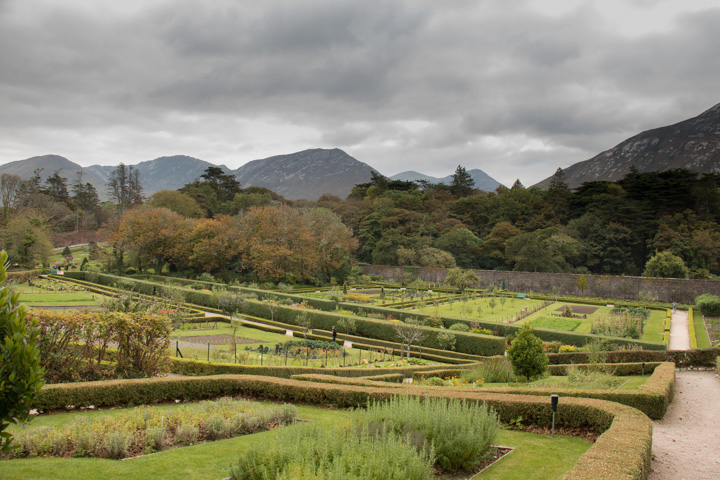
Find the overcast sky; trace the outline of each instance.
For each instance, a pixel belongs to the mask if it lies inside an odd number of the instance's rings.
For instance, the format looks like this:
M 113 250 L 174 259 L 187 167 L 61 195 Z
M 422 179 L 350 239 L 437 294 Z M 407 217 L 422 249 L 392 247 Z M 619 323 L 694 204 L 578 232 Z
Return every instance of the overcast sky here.
M 166 155 L 183 154 L 235 168 L 251 160 L 313 148 L 340 148 L 388 176 L 409 169 L 440 177 L 452 173 L 457 165 L 481 169 L 507 186 L 518 178 L 528 186 L 567 166 L 589 158 L 638 132 L 690 118 L 720 102 L 720 3 L 716 0 L 532 0 L 522 1 L 352 0 L 205 0 L 0 0 L 0 164 L 54 152 L 82 165 L 134 163 Z

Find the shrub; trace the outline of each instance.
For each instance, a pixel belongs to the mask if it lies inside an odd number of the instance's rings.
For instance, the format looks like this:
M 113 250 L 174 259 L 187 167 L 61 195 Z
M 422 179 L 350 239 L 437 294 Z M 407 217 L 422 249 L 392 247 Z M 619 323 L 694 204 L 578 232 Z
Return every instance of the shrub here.
M 513 341 L 508 351 L 508 356 L 516 374 L 526 377 L 528 380 L 534 377 L 542 375 L 547 369 L 548 359 L 542 347 L 542 341 L 532 334 L 533 330 L 530 325 L 525 324 L 518 333 Z
M 559 353 L 573 352 L 576 351 L 576 347 L 573 345 L 561 345 L 558 352 Z
M 455 323 L 449 327 L 449 330 L 459 331 L 464 332 L 468 332 L 470 331 L 470 327 L 466 324 L 462 323 Z
M 562 345 L 562 343 L 558 341 L 553 341 L 555 342 L 544 342 L 543 345 L 544 349 L 549 353 L 558 353 L 560 348 Z
M 276 425 L 284 425 L 294 422 L 297 416 L 297 409 L 293 406 L 264 406 L 246 401 L 239 401 L 228 398 L 222 398 L 213 402 L 205 402 L 193 409 L 183 406 L 173 411 L 162 411 L 155 409 L 136 409 L 113 416 L 94 417 L 92 421 L 81 417 L 62 427 L 55 429 L 42 428 L 27 430 L 20 433 L 22 447 L 12 454 L 16 457 L 32 456 L 42 451 L 45 456 L 93 456 L 117 459 L 163 449 L 168 445 L 189 445 L 201 440 L 215 440 L 269 429 Z
M 154 376 L 167 370 L 170 327 L 170 321 L 167 317 L 140 313 L 96 312 L 78 312 L 60 313 L 39 310 L 28 313 L 29 318 L 39 326 L 41 334 L 38 340 L 38 346 L 41 353 L 41 365 L 46 369 L 45 378 L 50 383 L 89 380 L 118 377 Z M 110 351 L 111 344 L 115 346 L 114 351 Z
M 461 382 L 472 384 L 479 381 L 487 383 L 496 383 L 510 381 L 516 381 L 521 380 L 513 371 L 513 366 L 504 358 L 499 357 L 487 359 L 472 368 L 462 373 L 461 378 Z
M 43 385 L 42 353 L 37 345 L 41 339 L 41 332 L 34 320 L 25 318 L 26 310 L 18 303 L 19 293 L 13 293 L 5 285 L 7 255 L 5 251 L 0 251 L 0 452 L 7 451 L 13 438 L 6 430 L 10 423 L 18 423 L 27 421 L 31 403 Z
M 720 317 L 720 297 L 714 295 L 708 294 L 703 294 L 696 297 L 695 302 L 696 307 L 700 310 L 703 315 L 713 317 Z
M 419 452 L 414 446 L 408 445 L 400 435 L 373 435 L 368 432 L 309 424 L 282 431 L 277 440 L 271 444 L 254 444 L 242 453 L 236 465 L 231 468 L 231 478 L 235 480 L 263 480 L 271 478 L 313 479 L 330 478 L 339 478 L 350 480 L 376 479 L 381 480 L 426 480 L 432 478 L 431 464 L 433 459 L 430 452 Z
M 448 350 L 454 350 L 456 342 L 456 339 L 454 334 L 450 332 L 446 331 L 442 331 L 437 334 L 437 341 L 438 345 L 441 349 Z
M 463 400 L 451 400 L 427 398 L 423 400 L 410 396 L 395 396 L 387 402 L 372 402 L 365 412 L 360 412 L 358 423 L 371 431 L 390 432 L 399 435 L 413 437 L 417 436 L 420 442 L 427 442 L 432 448 L 436 457 L 435 465 L 447 471 L 469 470 L 475 467 L 489 451 L 492 444 L 496 441 L 500 426 L 497 414 L 488 408 L 486 404 L 479 406 L 470 404 Z
M 445 381 L 439 377 L 429 377 L 422 382 L 423 384 L 431 386 L 445 386 Z

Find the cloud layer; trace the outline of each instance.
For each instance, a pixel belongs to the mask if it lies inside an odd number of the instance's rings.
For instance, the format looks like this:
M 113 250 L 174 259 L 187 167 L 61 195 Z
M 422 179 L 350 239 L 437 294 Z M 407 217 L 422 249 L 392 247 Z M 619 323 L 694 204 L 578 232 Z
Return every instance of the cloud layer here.
M 254 159 L 316 147 L 338 147 L 388 175 L 411 169 L 437 175 L 451 174 L 457 164 L 481 169 L 507 185 L 517 178 L 530 185 L 553 173 L 556 168 L 586 159 L 640 131 L 689 118 L 718 103 L 720 9 L 713 1 L 675 2 L 658 0 L 565 2 L 549 0 L 459 2 L 365 0 L 247 1 L 78 1 L 0 0 L 0 163 L 53 152 L 83 165 L 133 163 L 178 152 L 234 168 Z

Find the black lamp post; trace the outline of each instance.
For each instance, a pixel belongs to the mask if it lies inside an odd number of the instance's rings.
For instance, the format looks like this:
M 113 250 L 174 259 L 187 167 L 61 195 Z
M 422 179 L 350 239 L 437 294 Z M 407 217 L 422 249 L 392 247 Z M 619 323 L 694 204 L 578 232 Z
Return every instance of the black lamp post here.
M 557 409 L 559 399 L 559 395 L 555 394 L 551 395 L 552 418 L 552 435 L 554 435 L 555 424 L 555 420 Z

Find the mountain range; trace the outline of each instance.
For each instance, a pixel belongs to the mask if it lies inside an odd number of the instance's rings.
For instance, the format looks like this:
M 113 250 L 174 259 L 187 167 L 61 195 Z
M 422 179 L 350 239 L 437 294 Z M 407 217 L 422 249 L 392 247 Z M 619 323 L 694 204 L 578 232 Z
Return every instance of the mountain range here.
M 623 177 L 633 165 L 641 172 L 660 171 L 676 168 L 685 168 L 701 173 L 720 173 L 720 103 L 696 117 L 671 125 L 643 132 L 594 157 L 564 169 L 565 178 L 570 187 L 576 187 L 587 181 L 600 180 L 617 180 Z M 242 187 L 257 186 L 265 187 L 291 200 L 300 199 L 317 200 L 323 193 L 345 198 L 356 184 L 368 182 L 376 170 L 339 149 L 311 149 L 291 154 L 280 155 L 249 162 L 235 170 L 220 166 L 226 173 L 235 175 Z M 97 165 L 82 167 L 59 155 L 44 155 L 0 165 L 0 173 L 14 174 L 26 179 L 31 177 L 36 169 L 41 169 L 40 177 L 44 180 L 56 171 L 72 185 L 81 173 L 81 181 L 92 183 L 102 200 L 108 200 L 106 184 L 110 174 L 116 167 Z M 174 155 L 141 162 L 132 166 L 138 170 L 146 197 L 162 189 L 176 189 L 197 179 L 212 163 L 184 155 Z M 494 191 L 500 184 L 480 169 L 467 170 L 475 182 L 475 187 L 485 191 Z M 451 183 L 452 175 L 442 178 L 431 177 L 411 170 L 391 176 L 393 180 L 423 180 L 433 183 Z M 550 184 L 551 176 L 534 186 L 544 189 Z
M 449 175 L 441 178 L 429 176 L 415 171 L 405 171 L 389 177 L 391 180 L 412 181 L 426 181 L 435 184 L 444 184 L 448 185 L 452 183 L 453 175 Z M 474 182 L 474 187 L 483 191 L 490 192 L 495 190 L 501 184 L 480 169 L 466 170 Z
M 662 171 L 678 168 L 684 168 L 700 173 L 720 173 L 720 103 L 699 115 L 675 124 L 646 131 L 627 139 L 616 146 L 589 159 L 572 165 L 564 170 L 565 180 L 571 188 L 579 186 L 584 182 L 600 180 L 616 181 L 625 176 L 633 165 L 641 172 Z M 534 186 L 541 188 L 548 188 L 552 177 L 548 177 Z

